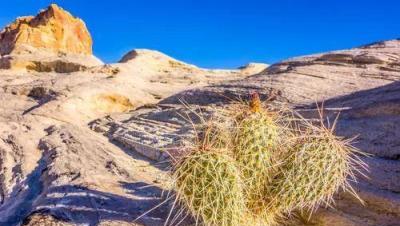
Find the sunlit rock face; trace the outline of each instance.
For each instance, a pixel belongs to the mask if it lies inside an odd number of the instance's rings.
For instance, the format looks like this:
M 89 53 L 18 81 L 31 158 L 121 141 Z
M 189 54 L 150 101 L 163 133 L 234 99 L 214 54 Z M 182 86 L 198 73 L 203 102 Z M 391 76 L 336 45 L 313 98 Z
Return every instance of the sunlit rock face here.
M 52 4 L 46 9 L 42 11 L 35 17 L 31 16 L 23 17 L 17 19 L 2 30 L 0 34 L 0 54 L 5 55 L 22 51 L 26 50 L 20 46 L 26 46 L 26 45 L 37 48 L 43 48 L 50 51 L 57 52 L 92 55 L 92 40 L 84 22 L 80 19 L 73 16 L 68 12 L 54 4 Z
M 21 17 L 17 19 L 12 23 L 4 28 L 0 33 L 0 69 L 22 70 L 38 72 L 47 72 L 68 73 L 78 71 L 82 71 L 94 66 L 98 66 L 103 64 L 101 61 L 92 55 L 92 40 L 84 22 L 80 19 L 73 16 L 68 12 L 52 3 L 47 9 L 43 10 L 36 16 Z

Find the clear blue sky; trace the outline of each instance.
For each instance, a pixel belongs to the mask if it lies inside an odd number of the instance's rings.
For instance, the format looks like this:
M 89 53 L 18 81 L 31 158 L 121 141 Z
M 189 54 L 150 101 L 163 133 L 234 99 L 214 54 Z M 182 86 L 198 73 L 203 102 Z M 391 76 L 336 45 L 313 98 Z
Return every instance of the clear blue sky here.
M 348 48 L 380 40 L 400 38 L 400 1 L 396 0 L 243 0 L 147 0 L 143 1 L 133 0 L 22 0 L 9 0 L 0 2 L 0 26 L 2 27 L 18 16 L 36 14 L 38 10 L 54 2 L 85 21 L 94 39 L 94 54 L 106 62 L 115 62 L 125 53 L 134 48 L 146 48 L 158 50 L 178 59 L 204 67 L 217 68 L 230 68 L 237 67 L 251 61 L 271 63 L 290 57 L 331 50 Z

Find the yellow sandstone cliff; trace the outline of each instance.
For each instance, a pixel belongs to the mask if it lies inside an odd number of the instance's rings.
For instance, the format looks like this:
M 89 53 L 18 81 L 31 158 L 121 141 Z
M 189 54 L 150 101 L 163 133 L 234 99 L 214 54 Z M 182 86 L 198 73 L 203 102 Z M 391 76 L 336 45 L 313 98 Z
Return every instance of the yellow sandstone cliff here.
M 35 17 L 31 16 L 19 18 L 3 29 L 0 33 L 0 55 L 5 55 L 17 51 L 19 46 L 31 46 L 37 48 L 43 48 L 50 51 L 56 52 L 91 55 L 92 53 L 92 40 L 84 22 L 80 19 L 73 16 L 68 12 L 54 4 L 52 4 L 46 9 L 42 11 Z

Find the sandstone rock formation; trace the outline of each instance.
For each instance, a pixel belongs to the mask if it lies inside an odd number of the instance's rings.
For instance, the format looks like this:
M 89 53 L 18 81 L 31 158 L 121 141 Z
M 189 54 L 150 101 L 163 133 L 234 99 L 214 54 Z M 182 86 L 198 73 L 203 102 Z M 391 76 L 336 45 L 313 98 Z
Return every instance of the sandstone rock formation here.
M 83 21 L 74 17 L 69 13 L 56 5 L 52 4 L 47 9 L 40 12 L 37 16 L 33 17 L 31 16 L 19 18 L 5 28 L 0 34 L 0 55 L 4 55 L 9 54 L 14 51 L 21 51 L 20 46 L 23 45 L 28 45 L 37 48 L 44 48 L 56 52 L 92 55 L 92 39 Z
M 20 18 L 3 29 L 0 33 L 0 69 L 20 69 L 39 72 L 51 72 L 66 73 L 85 70 L 91 67 L 102 65 L 101 61 L 92 55 L 92 39 L 83 21 L 74 17 L 69 13 L 56 5 L 52 3 L 47 9 L 40 12 L 37 16 L 33 17 L 32 16 Z

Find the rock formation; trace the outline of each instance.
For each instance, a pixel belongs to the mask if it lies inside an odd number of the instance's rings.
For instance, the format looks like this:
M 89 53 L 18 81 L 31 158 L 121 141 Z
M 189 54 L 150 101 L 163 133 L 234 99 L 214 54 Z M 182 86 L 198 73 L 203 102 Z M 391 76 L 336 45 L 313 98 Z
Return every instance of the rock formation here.
M 129 65 L 133 68 L 134 67 L 141 68 L 146 74 L 145 70 L 149 73 L 158 71 L 160 73 L 169 73 L 173 71 L 179 71 L 178 74 L 187 73 L 198 73 L 202 71 L 201 69 L 197 67 L 175 59 L 168 56 L 158 51 L 145 49 L 134 49 L 123 56 L 119 62 L 122 64 Z
M 240 67 L 239 68 L 243 74 L 252 75 L 257 74 L 263 71 L 270 66 L 268 64 L 258 63 L 250 63 L 244 66 Z
M 30 71 L 66 73 L 85 70 L 91 67 L 101 65 L 101 61 L 92 55 L 92 39 L 83 21 L 74 17 L 69 13 L 56 5 L 52 3 L 47 9 L 40 12 L 37 16 L 33 17 L 32 16 L 19 18 L 15 21 L 3 29 L 0 34 L 0 69 L 21 69 Z
M 92 39 L 83 21 L 78 18 L 73 17 L 71 14 L 54 4 L 52 4 L 47 9 L 42 11 L 36 16 L 21 17 L 6 27 L 0 34 L 0 55 L 4 55 L 9 54 L 14 51 L 21 51 L 21 47 L 25 45 L 31 46 L 37 48 L 42 48 L 56 52 L 92 55 Z

